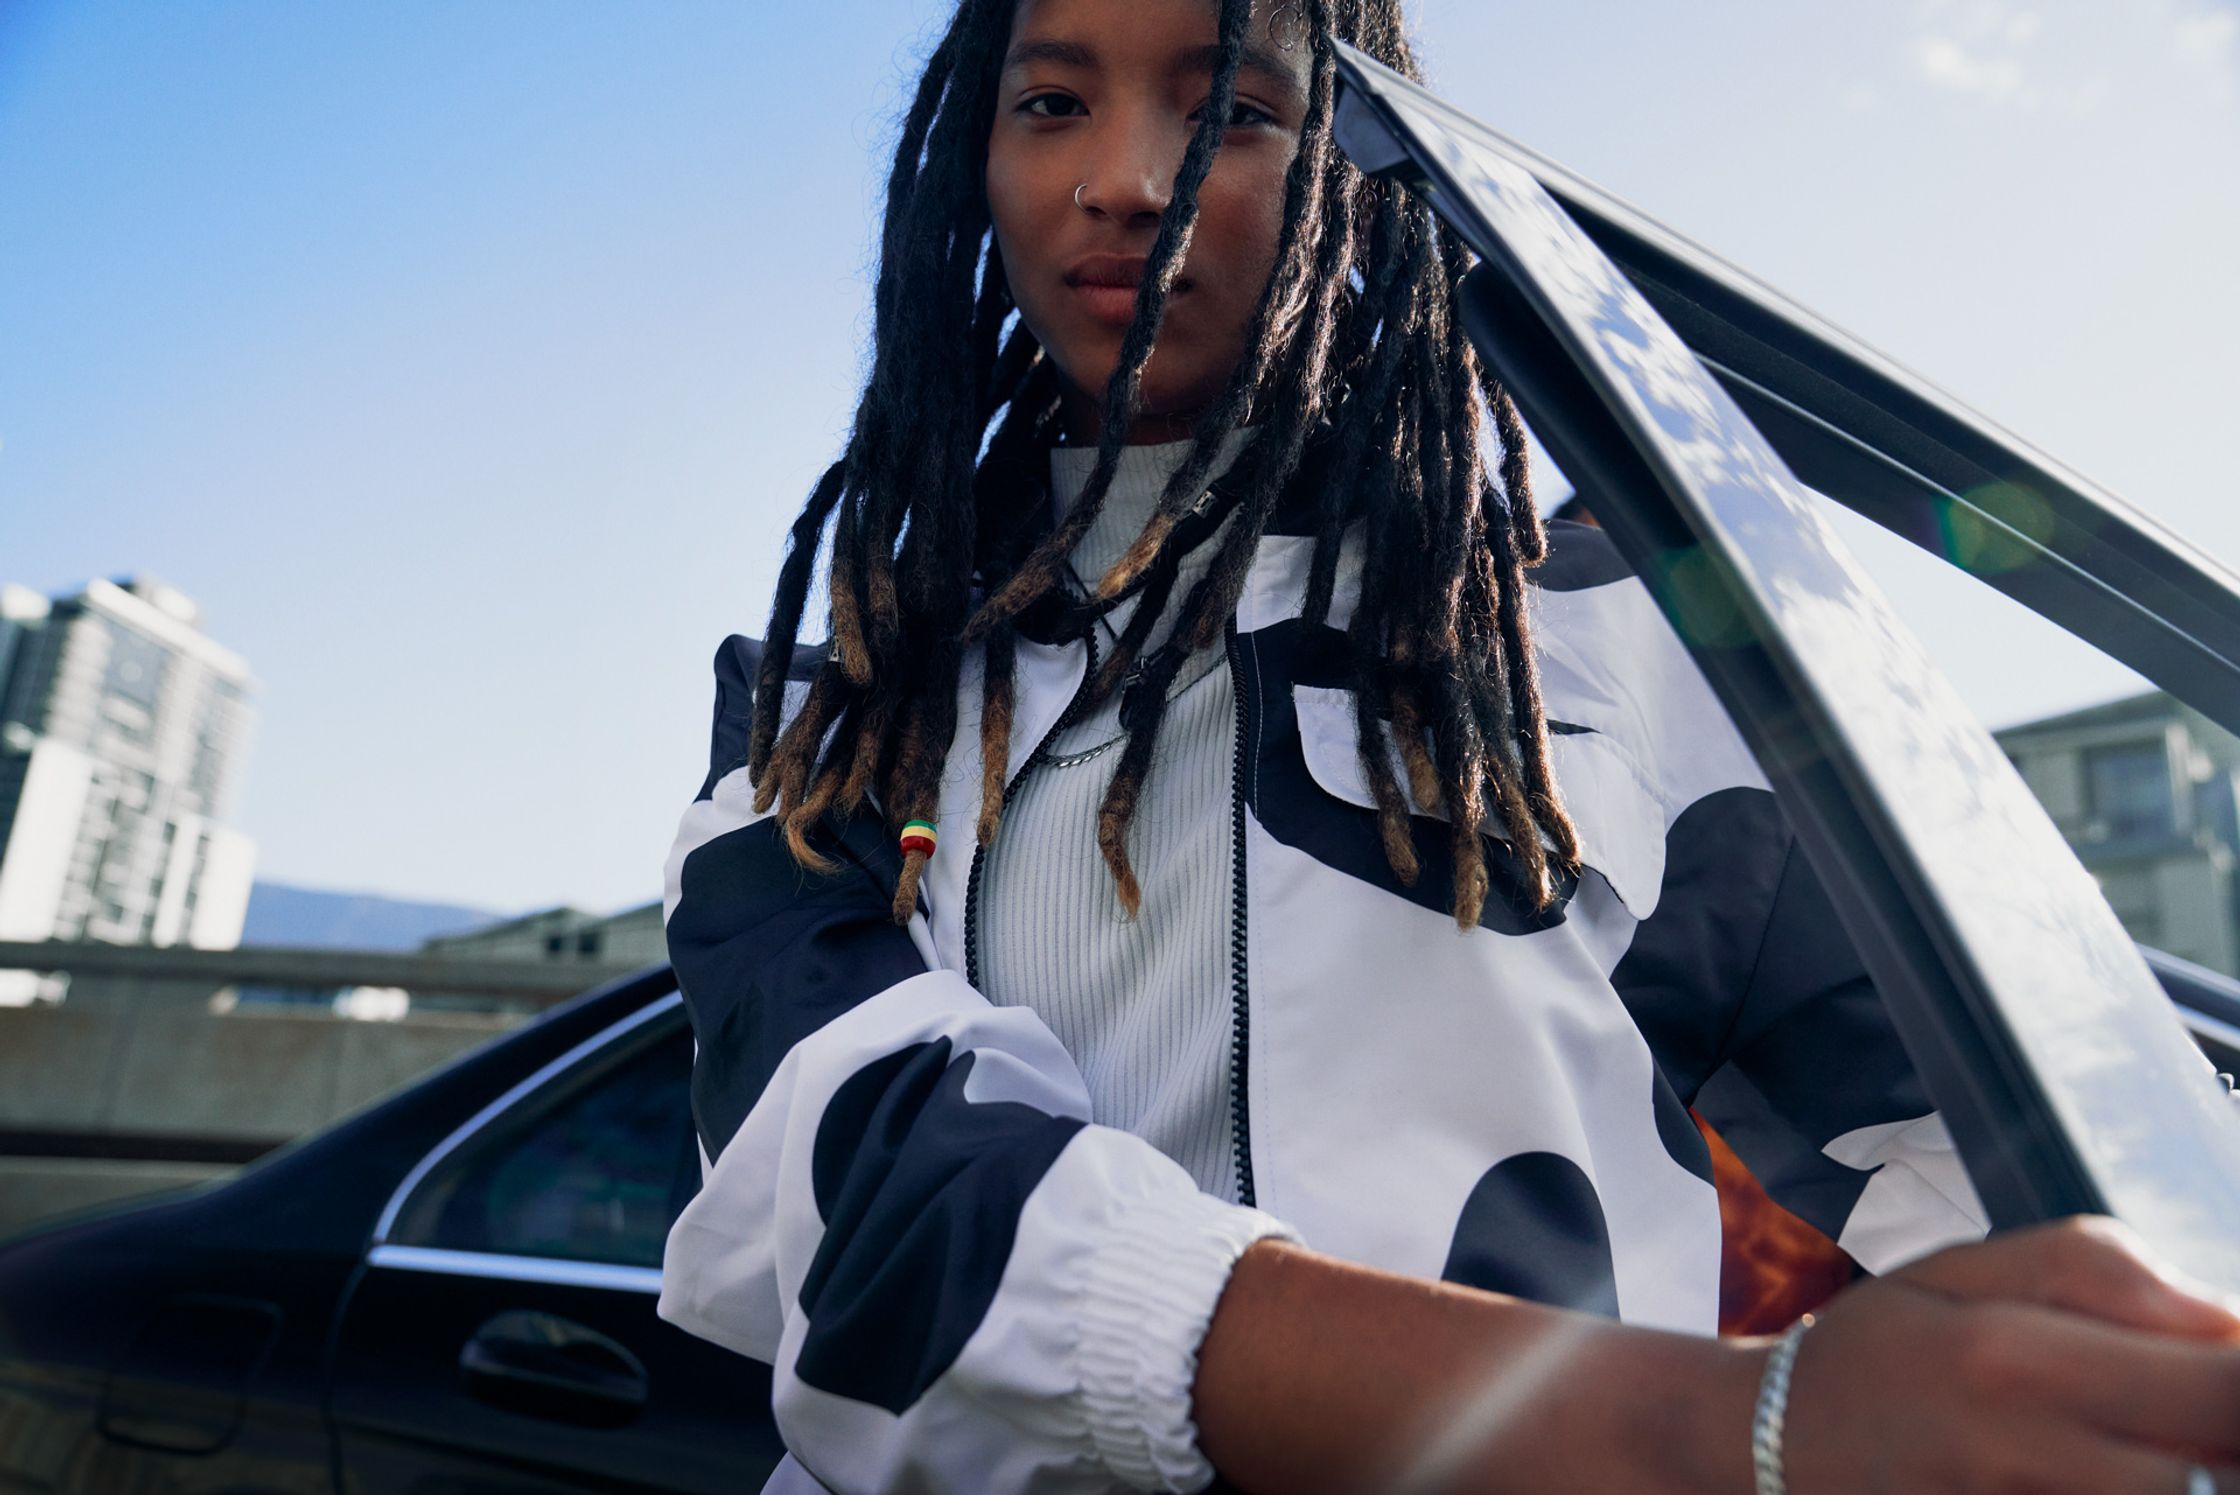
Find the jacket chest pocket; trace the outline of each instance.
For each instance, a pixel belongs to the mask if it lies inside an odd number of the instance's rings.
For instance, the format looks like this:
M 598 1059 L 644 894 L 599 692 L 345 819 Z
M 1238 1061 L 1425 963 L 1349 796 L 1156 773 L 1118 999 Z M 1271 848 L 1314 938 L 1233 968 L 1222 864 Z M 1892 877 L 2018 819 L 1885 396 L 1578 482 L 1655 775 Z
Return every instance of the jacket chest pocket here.
M 1451 909 L 1452 855 L 1444 810 L 1414 802 L 1399 751 L 1385 723 L 1382 746 L 1401 794 L 1411 802 L 1411 821 L 1421 872 L 1414 889 L 1400 883 L 1384 854 L 1372 795 L 1358 749 L 1354 695 L 1345 689 L 1298 685 L 1291 688 L 1298 754 L 1305 781 L 1326 802 L 1314 808 L 1336 824 L 1307 849 L 1327 861 L 1341 856 L 1343 870 L 1440 909 Z M 1551 760 L 1556 783 L 1580 836 L 1583 863 L 1604 879 L 1634 919 L 1645 919 L 1656 903 L 1664 871 L 1666 812 L 1649 779 L 1624 750 L 1596 731 L 1569 727 L 1551 729 Z M 1553 919 L 1521 910 L 1516 861 L 1497 823 L 1488 828 L 1488 862 L 1495 889 L 1480 923 L 1514 933 L 1560 921 L 1570 885 L 1562 886 Z M 1282 776 L 1270 759 L 1283 753 L 1278 733 L 1263 754 L 1262 821 L 1269 818 Z M 1292 839 L 1270 826 L 1280 840 Z

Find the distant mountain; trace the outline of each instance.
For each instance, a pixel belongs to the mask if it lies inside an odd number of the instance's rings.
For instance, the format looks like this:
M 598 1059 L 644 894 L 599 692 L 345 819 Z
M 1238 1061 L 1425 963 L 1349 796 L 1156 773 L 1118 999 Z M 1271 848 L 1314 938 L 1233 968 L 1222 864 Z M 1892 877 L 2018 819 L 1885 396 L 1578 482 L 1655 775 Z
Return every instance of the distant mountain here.
M 506 913 L 454 905 L 404 901 L 371 895 L 329 891 L 259 881 L 253 884 L 241 943 L 249 945 L 396 951 L 412 951 L 429 937 L 460 932 L 508 917 Z

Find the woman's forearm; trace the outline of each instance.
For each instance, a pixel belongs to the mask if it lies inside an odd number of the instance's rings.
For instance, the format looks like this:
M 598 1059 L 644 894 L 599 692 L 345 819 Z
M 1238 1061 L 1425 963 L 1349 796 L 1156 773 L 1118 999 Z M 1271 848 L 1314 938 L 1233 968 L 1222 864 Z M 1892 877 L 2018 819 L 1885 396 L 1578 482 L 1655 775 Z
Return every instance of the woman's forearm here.
M 1201 1350 L 1193 1403 L 1201 1447 L 1225 1479 L 1247 1491 L 1593 1491 L 1623 1489 L 1684 1495 L 1734 1495 L 1752 1488 L 1747 1428 L 1767 1347 L 1759 1341 L 1722 1341 L 1633 1328 L 1474 1290 L 1360 1267 L 1283 1243 L 1261 1242 L 1239 1259 Z

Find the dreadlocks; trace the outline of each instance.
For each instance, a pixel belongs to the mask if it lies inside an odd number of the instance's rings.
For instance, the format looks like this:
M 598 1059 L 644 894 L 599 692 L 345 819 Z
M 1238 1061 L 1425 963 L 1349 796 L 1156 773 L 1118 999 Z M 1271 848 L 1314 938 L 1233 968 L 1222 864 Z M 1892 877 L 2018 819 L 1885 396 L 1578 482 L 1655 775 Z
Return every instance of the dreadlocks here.
M 1553 867 L 1577 862 L 1577 838 L 1556 794 L 1524 609 L 1524 572 L 1544 555 L 1518 412 L 1466 341 L 1454 297 L 1471 258 L 1414 197 L 1354 170 L 1331 142 L 1335 37 L 1417 77 L 1396 0 L 1301 0 L 1312 63 L 1308 108 L 1287 180 L 1276 262 L 1225 390 L 1195 424 L 1193 444 L 1138 540 L 1097 584 L 1097 607 L 1136 597 L 1136 613 L 1090 689 L 1099 700 L 1129 677 L 1141 684 L 1122 698 L 1126 741 L 1100 811 L 1097 842 L 1131 915 L 1140 903 L 1126 842 L 1174 679 L 1189 656 L 1221 637 L 1278 500 L 1287 496 L 1317 517 L 1305 619 L 1329 622 L 1342 546 L 1359 545 L 1364 585 L 1345 628 L 1357 700 L 1359 750 L 1393 872 L 1411 885 L 1420 873 L 1408 808 L 1384 745 L 1388 718 L 1414 799 L 1450 822 L 1457 924 L 1475 926 L 1489 887 L 1483 834 L 1504 833 L 1536 905 L 1552 899 Z M 907 111 L 890 178 L 875 306 L 874 361 L 844 455 L 822 476 L 790 533 L 757 682 L 747 761 L 761 811 L 773 807 L 795 858 L 823 871 L 808 834 L 820 818 L 874 801 L 891 826 L 931 818 L 957 721 L 957 687 L 966 646 L 985 647 L 980 844 L 995 836 L 1002 812 L 1021 618 L 1062 591 L 1065 560 L 1099 515 L 1140 402 L 1143 371 L 1196 224 L 1199 194 L 1231 115 L 1251 0 L 1220 0 L 1214 83 L 1165 209 L 1104 405 L 1097 459 L 1082 497 L 1053 525 L 1034 474 L 1058 428 L 1061 385 L 1015 307 L 993 236 L 981 169 L 1016 0 L 961 0 Z M 1143 656 L 1154 620 L 1166 610 L 1186 542 L 1176 527 L 1200 495 L 1227 436 L 1251 423 L 1260 433 L 1231 476 L 1237 506 L 1165 643 Z M 780 709 L 816 562 L 830 529 L 830 648 L 790 724 Z M 898 923 L 914 910 L 925 853 L 909 852 L 894 895 Z M 1489 411 L 1502 457 L 1489 473 L 1481 436 Z M 1311 436 L 1329 460 L 1301 463 Z

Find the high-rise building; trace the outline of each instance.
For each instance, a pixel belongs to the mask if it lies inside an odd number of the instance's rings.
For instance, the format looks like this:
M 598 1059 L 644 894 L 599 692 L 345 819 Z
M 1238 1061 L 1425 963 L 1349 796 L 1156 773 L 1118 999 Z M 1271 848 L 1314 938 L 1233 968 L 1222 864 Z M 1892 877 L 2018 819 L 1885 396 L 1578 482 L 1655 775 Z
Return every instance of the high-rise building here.
M 250 677 L 242 660 L 201 633 L 197 606 L 176 590 L 146 579 L 94 582 L 77 595 L 49 599 L 20 587 L 0 588 L 0 941 L 54 939 L 229 949 L 239 942 L 253 871 L 254 845 L 224 822 L 248 730 Z

